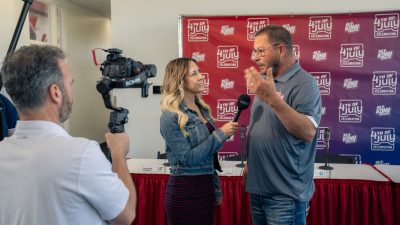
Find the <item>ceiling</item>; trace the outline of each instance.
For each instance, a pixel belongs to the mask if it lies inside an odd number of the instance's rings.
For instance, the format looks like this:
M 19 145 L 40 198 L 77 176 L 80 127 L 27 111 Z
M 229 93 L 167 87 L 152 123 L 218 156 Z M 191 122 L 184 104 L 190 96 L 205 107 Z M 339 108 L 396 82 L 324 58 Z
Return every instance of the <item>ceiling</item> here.
M 111 18 L 111 0 L 66 0 L 87 9 L 94 11 L 100 14 L 109 18 Z

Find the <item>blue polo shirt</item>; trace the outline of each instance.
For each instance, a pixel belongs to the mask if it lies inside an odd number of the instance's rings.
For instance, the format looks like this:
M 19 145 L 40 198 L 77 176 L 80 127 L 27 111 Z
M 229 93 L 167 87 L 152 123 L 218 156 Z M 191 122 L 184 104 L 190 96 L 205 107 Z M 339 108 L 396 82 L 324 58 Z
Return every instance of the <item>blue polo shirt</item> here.
M 16 122 L 19 118 L 17 110 L 11 102 L 11 101 L 1 94 L 0 95 L 0 107 L 4 108 L 3 109 L 2 118 L 1 117 L 3 126 L 2 128 L 4 133 L 5 138 L 6 137 L 8 136 L 8 129 L 10 129 L 15 128 L 16 124 Z
M 251 110 L 251 117 L 247 141 L 248 163 L 248 176 L 247 180 L 246 191 L 252 193 L 267 196 L 279 195 L 293 198 L 298 201 L 305 202 L 310 200 L 315 189 L 313 179 L 315 152 L 317 140 L 317 134 L 310 143 L 297 138 L 288 132 L 273 110 L 264 102 L 256 96 L 254 99 Z M 307 116 L 314 124 L 317 127 L 320 121 L 322 109 L 319 88 L 314 77 L 300 67 L 299 63 L 295 63 L 284 73 L 275 79 L 276 90 L 280 93 L 287 104 L 295 110 Z

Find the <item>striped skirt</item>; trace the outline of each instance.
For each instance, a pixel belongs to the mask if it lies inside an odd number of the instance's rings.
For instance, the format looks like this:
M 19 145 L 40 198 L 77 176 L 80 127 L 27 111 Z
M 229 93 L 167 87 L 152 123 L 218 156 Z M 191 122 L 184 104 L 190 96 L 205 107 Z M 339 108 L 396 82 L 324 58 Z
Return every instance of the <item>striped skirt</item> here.
M 167 185 L 165 193 L 165 206 L 168 224 L 169 225 L 213 225 L 213 220 L 215 203 L 216 199 L 215 194 L 215 188 L 213 182 L 213 176 L 211 175 L 180 176 L 170 176 Z

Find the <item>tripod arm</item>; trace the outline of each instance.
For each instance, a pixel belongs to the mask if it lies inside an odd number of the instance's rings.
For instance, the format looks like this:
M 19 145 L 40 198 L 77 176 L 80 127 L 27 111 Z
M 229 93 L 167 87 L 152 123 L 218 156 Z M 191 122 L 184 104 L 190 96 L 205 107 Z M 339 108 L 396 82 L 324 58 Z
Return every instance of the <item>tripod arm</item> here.
M 23 0 L 24 2 L 23 8 L 22 8 L 19 19 L 17 24 L 8 50 L 7 55 L 9 55 L 9 53 L 14 52 L 20 36 L 24 23 L 25 20 L 30 7 L 33 2 L 33 0 Z

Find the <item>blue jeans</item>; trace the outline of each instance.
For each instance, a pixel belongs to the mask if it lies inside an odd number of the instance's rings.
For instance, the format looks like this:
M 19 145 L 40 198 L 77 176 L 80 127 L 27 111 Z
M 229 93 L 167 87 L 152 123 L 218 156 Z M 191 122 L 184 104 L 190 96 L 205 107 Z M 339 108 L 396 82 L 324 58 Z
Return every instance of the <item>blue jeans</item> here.
M 306 225 L 306 218 L 309 210 L 309 206 L 308 202 L 299 202 L 292 199 L 286 196 L 264 196 L 256 194 L 250 194 L 251 204 L 251 209 L 252 219 L 253 225 Z

